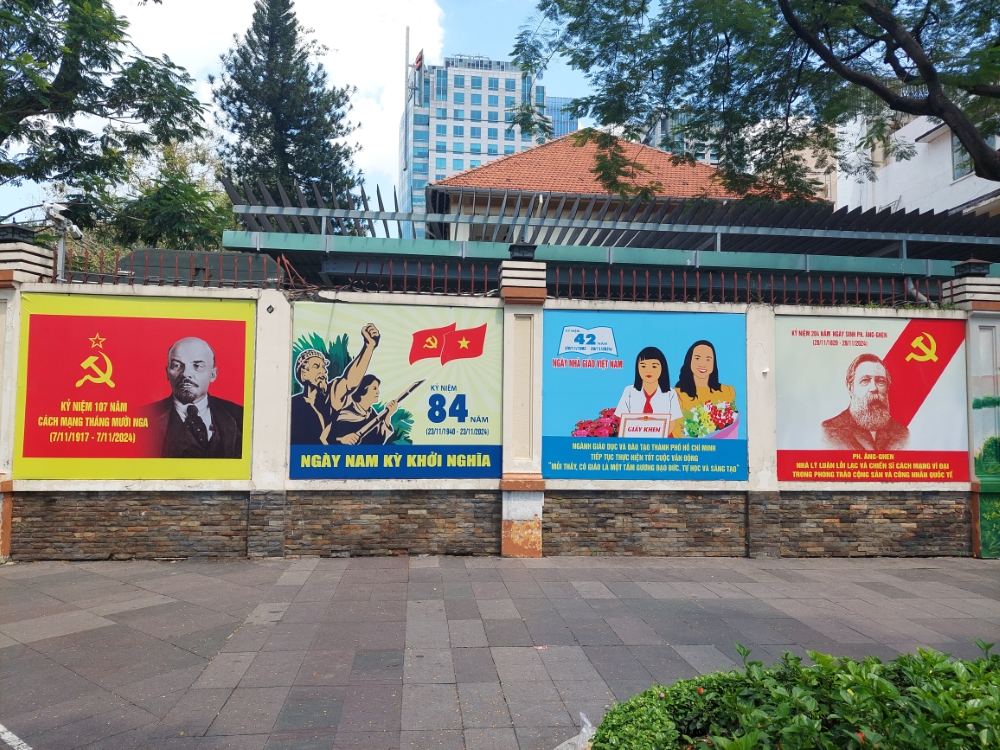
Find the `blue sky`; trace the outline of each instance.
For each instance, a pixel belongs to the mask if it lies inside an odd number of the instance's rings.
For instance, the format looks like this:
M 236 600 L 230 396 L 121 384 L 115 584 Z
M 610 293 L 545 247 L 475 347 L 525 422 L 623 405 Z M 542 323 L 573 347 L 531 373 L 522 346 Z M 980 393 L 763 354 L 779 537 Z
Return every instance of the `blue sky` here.
M 405 29 L 409 24 L 411 60 L 422 47 L 429 62 L 439 62 L 446 55 L 462 53 L 508 58 L 519 27 L 533 14 L 536 0 L 379 0 L 375 3 L 316 0 L 297 0 L 295 7 L 302 24 L 315 30 L 314 37 L 329 49 L 323 61 L 334 83 L 358 87 L 351 118 L 362 125 L 351 139 L 362 145 L 355 162 L 365 173 L 369 185 L 379 184 L 388 194 L 396 180 L 399 119 L 403 108 L 403 74 Z M 254 0 L 166 0 L 161 4 L 138 5 L 138 0 L 113 0 L 116 9 L 130 20 L 132 42 L 147 55 L 168 55 L 196 78 L 195 92 L 208 104 L 212 95 L 206 77 L 219 71 L 219 55 L 231 45 L 233 34 L 243 34 L 250 23 Z M 543 77 L 549 96 L 579 96 L 588 92 L 584 76 L 560 63 Z M 0 188 L 0 216 L 47 198 L 45 185 Z

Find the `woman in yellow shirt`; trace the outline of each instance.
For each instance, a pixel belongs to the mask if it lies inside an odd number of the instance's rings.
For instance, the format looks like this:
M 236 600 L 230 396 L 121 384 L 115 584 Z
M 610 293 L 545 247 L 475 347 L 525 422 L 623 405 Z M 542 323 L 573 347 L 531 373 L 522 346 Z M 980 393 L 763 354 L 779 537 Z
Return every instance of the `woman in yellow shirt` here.
M 686 416 L 694 407 L 711 403 L 719 404 L 723 402 L 735 406 L 736 395 L 733 386 L 720 384 L 715 349 L 710 341 L 700 340 L 691 345 L 686 354 L 679 377 L 674 389 L 678 397 L 682 413 Z M 676 422 L 671 437 L 683 437 L 683 420 Z

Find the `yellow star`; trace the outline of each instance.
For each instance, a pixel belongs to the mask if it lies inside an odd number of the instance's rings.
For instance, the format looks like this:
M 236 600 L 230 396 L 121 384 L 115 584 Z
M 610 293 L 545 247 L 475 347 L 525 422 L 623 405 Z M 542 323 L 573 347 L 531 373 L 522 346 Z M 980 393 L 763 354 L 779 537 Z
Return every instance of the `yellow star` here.
M 106 341 L 106 337 L 100 337 L 99 332 L 93 337 L 89 338 L 92 344 L 92 348 L 103 348 L 102 343 Z
M 458 341 L 460 349 L 468 349 L 470 341 L 463 337 L 463 338 Z

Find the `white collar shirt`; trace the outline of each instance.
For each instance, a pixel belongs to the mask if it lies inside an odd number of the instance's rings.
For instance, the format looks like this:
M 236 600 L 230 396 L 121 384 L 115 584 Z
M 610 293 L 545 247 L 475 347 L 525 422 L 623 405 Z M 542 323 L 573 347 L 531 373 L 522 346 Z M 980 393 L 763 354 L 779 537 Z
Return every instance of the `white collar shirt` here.
M 213 426 L 211 413 L 208 403 L 208 397 L 207 394 L 191 404 L 183 404 L 175 398 L 173 400 L 174 407 L 183 422 L 187 419 L 189 406 L 193 405 L 197 408 L 198 413 L 205 425 L 207 430 L 207 436 L 210 441 L 213 436 Z

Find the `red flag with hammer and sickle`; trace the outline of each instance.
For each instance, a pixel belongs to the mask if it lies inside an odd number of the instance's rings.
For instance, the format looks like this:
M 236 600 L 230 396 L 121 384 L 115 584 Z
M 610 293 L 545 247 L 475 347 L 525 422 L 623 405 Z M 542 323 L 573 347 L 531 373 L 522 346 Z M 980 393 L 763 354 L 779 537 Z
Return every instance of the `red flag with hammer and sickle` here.
M 439 358 L 442 352 L 446 335 L 456 330 L 457 324 L 453 323 L 443 327 L 423 330 L 414 332 L 408 361 L 411 365 L 418 360 L 429 358 Z
M 908 426 L 955 355 L 965 338 L 965 321 L 959 320 L 914 319 L 909 322 L 882 361 L 891 379 L 890 398 L 890 408 L 892 417 L 902 424 Z

